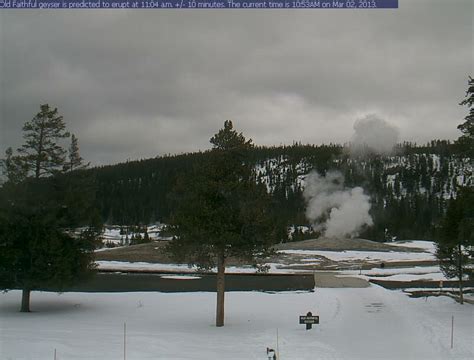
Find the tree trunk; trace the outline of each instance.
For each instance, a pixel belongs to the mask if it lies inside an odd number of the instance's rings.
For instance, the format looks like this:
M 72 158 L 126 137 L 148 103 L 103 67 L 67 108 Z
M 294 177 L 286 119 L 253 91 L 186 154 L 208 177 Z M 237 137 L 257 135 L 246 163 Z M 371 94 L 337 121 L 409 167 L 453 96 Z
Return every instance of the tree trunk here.
M 23 289 L 22 291 L 21 310 L 19 311 L 24 312 L 30 312 L 30 294 L 31 290 L 27 289 Z
M 218 254 L 217 263 L 217 295 L 216 318 L 216 327 L 220 327 L 224 326 L 224 307 L 225 285 L 225 257 L 224 253 Z

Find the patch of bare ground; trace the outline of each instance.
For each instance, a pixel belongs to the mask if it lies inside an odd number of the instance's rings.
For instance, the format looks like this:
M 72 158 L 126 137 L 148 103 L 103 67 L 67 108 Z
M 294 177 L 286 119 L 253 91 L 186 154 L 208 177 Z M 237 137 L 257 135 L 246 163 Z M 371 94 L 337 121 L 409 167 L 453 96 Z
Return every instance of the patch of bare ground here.
M 95 261 L 112 261 L 135 262 L 160 263 L 167 264 L 176 264 L 176 261 L 173 260 L 166 251 L 166 246 L 169 241 L 154 241 L 149 243 L 105 249 L 95 252 Z M 236 266 L 247 265 L 245 262 L 230 258 L 227 263 L 230 266 Z
M 95 257 L 96 261 L 113 261 L 136 262 L 163 263 L 173 263 L 172 259 L 166 254 L 165 248 L 168 242 L 166 241 L 154 241 L 149 243 L 113 248 L 96 252 Z

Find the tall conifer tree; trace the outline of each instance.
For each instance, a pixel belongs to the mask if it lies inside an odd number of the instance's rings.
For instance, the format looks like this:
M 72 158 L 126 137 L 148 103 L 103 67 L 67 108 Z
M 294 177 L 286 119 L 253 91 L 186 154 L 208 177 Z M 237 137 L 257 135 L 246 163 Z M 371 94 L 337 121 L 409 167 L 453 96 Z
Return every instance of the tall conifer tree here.
M 77 137 L 73 134 L 71 136 L 71 143 L 68 150 L 67 160 L 64 165 L 64 170 L 66 171 L 70 171 L 82 169 L 86 168 L 90 164 L 85 164 L 83 163 L 83 159 L 80 155 L 78 141 Z
M 13 183 L 18 183 L 25 179 L 27 175 L 28 171 L 27 165 L 22 160 L 18 155 L 14 155 L 11 146 L 5 150 L 5 158 L 0 160 L 0 165 L 2 169 L 3 174 L 8 182 Z
M 217 266 L 217 286 L 216 327 L 224 326 L 225 267 L 230 256 L 253 261 L 268 254 L 271 246 L 277 239 L 275 227 L 271 216 L 269 196 L 264 185 L 257 183 L 253 166 L 248 159 L 248 152 L 253 146 L 251 140 L 246 140 L 242 134 L 234 131 L 232 121 L 226 121 L 223 128 L 209 140 L 214 145 L 209 154 L 208 160 L 201 163 L 196 167 L 191 175 L 181 177 L 178 181 L 174 194 L 177 205 L 172 216 L 173 229 L 176 235 L 168 248 L 175 259 L 209 269 Z
M 455 278 L 458 280 L 460 296 L 460 303 L 463 304 L 463 283 L 465 277 L 472 277 L 474 274 L 471 263 L 474 258 L 474 189 L 471 187 L 465 187 L 460 189 L 457 198 L 450 200 L 447 212 L 441 226 L 436 255 L 440 262 L 440 267 L 444 274 L 449 278 Z
M 29 170 L 33 172 L 35 178 L 37 179 L 43 176 L 54 174 L 61 170 L 64 164 L 66 152 L 58 143 L 60 139 L 68 137 L 70 134 L 66 131 L 66 127 L 62 116 L 58 115 L 57 108 L 51 109 L 48 104 L 40 105 L 40 112 L 30 121 L 26 122 L 23 128 L 23 136 L 25 143 L 17 150 L 21 155 L 21 159 L 26 165 Z
M 58 111 L 46 104 L 40 106 L 40 112 L 23 126 L 25 142 L 18 151 L 21 155 L 14 155 L 11 149 L 6 150 L 6 158 L 1 162 L 9 180 L 0 189 L 0 273 L 0 289 L 22 288 L 21 312 L 30 312 L 30 294 L 32 290 L 42 289 L 46 287 L 60 290 L 87 275 L 93 270 L 93 250 L 97 239 L 101 231 L 101 221 L 92 205 L 95 193 L 92 189 L 93 185 L 84 173 L 73 178 L 63 175 L 66 151 L 59 143 L 61 139 L 69 136 L 62 116 L 58 115 Z M 91 225 L 78 236 L 65 231 L 65 228 L 79 225 Z
M 468 88 L 466 92 L 465 99 L 459 104 L 463 106 L 466 105 L 469 111 L 465 118 L 465 120 L 462 124 L 458 125 L 458 129 L 464 134 L 457 140 L 463 147 L 467 149 L 467 153 L 471 158 L 474 157 L 474 79 L 471 77 L 469 77 L 468 84 Z

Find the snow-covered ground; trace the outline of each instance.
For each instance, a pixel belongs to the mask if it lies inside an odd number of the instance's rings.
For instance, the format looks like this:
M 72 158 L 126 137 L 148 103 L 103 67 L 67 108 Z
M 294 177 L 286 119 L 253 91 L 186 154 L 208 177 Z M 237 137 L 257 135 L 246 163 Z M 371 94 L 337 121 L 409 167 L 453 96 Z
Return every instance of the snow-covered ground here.
M 358 260 L 373 261 L 426 261 L 435 260 L 434 254 L 422 252 L 402 252 L 362 251 L 332 251 L 310 250 L 281 250 L 280 253 L 303 255 L 313 255 L 323 256 L 331 260 L 336 261 Z M 306 261 L 312 260 L 310 258 Z M 319 259 L 313 259 L 316 261 Z
M 302 292 L 282 292 L 273 294 L 257 292 L 231 292 L 226 294 L 226 326 L 220 329 L 213 326 L 215 310 L 215 294 L 206 292 L 184 293 L 133 292 L 129 293 L 66 293 L 61 295 L 45 292 L 33 292 L 32 297 L 32 314 L 18 313 L 21 294 L 18 290 L 0 295 L 0 360 L 32 360 L 53 359 L 55 348 L 57 352 L 56 359 L 124 359 L 123 324 L 127 326 L 126 359 L 186 359 L 193 360 L 234 359 L 267 359 L 266 347 L 277 348 L 277 328 L 280 360 L 357 359 L 381 360 L 388 359 L 474 359 L 474 305 L 468 304 L 461 306 L 449 297 L 410 298 L 401 291 L 387 290 L 375 284 L 365 288 L 317 288 L 314 293 Z M 424 249 L 422 253 L 354 251 L 339 252 L 317 251 L 292 251 L 300 255 L 306 255 L 304 263 L 319 262 L 315 255 L 342 261 L 358 259 L 387 261 L 387 267 L 368 270 L 357 269 L 334 272 L 338 276 L 360 277 L 367 280 L 373 278 L 404 281 L 425 279 L 446 280 L 438 266 L 418 266 L 390 268 L 389 261 L 399 261 L 433 259 L 434 243 L 413 241 L 393 244 Z M 161 275 L 173 279 L 197 279 L 196 269 L 184 265 L 98 261 L 100 269 L 172 271 L 188 274 Z M 308 331 L 298 323 L 298 317 L 309 311 L 320 316 L 320 324 Z M 280 264 L 270 263 L 270 273 L 298 272 Z M 227 273 L 253 273 L 256 269 L 249 267 L 228 267 Z M 451 321 L 454 315 L 454 348 L 451 349 Z
M 389 245 L 401 247 L 410 248 L 416 248 L 417 252 L 397 251 L 354 251 L 356 250 L 338 251 L 312 250 L 280 250 L 279 252 L 286 254 L 307 255 L 306 262 L 314 261 L 316 262 L 320 260 L 317 258 L 311 258 L 311 256 L 321 256 L 334 261 L 350 261 L 355 260 L 372 261 L 393 261 L 397 262 L 410 261 L 431 261 L 436 260 L 435 254 L 436 248 L 435 243 L 431 241 L 407 240 L 388 243 Z M 422 249 L 422 253 L 418 251 Z
M 413 267 L 392 269 L 388 268 L 385 269 L 375 268 L 368 270 L 344 270 L 338 272 L 343 275 L 347 275 L 354 276 L 366 279 L 377 279 L 397 281 L 429 280 L 439 281 L 440 280 L 448 280 L 438 266 L 417 266 Z
M 5 360 L 33 360 L 52 359 L 56 348 L 58 360 L 64 359 L 111 360 L 124 359 L 124 323 L 126 323 L 126 360 L 164 359 L 215 360 L 267 359 L 266 347 L 277 349 L 277 333 L 280 360 L 357 359 L 392 360 L 409 359 L 474 359 L 474 305 L 460 305 L 450 298 L 410 298 L 401 292 L 387 290 L 374 285 L 362 289 L 317 289 L 312 293 L 288 293 L 232 292 L 226 294 L 226 325 L 222 328 L 214 327 L 215 293 L 67 293 L 60 295 L 44 292 L 32 292 L 32 313 L 26 314 L 17 312 L 21 295 L 19 290 L 0 295 L 0 359 Z M 298 317 L 309 311 L 320 316 L 320 323 L 308 332 L 298 321 Z M 454 315 L 454 348 L 451 349 L 451 319 Z

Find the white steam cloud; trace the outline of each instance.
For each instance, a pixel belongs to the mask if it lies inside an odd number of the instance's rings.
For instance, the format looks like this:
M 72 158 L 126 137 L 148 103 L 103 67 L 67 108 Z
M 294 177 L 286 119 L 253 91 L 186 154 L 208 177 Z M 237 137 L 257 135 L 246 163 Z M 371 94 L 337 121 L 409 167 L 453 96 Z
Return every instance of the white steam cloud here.
M 380 154 L 387 154 L 391 152 L 399 139 L 399 129 L 390 124 L 376 115 L 372 114 L 358 120 L 354 124 L 354 134 L 351 141 L 351 153 L 370 152 L 374 152 Z
M 349 188 L 344 188 L 344 177 L 340 172 L 334 171 L 329 171 L 325 177 L 320 175 L 316 172 L 310 173 L 305 179 L 305 187 L 303 195 L 307 203 L 306 215 L 316 228 L 322 230 L 327 237 L 352 237 L 357 236 L 360 230 L 366 225 L 370 226 L 374 223 L 369 213 L 370 207 L 370 197 L 366 195 L 361 187 Z

